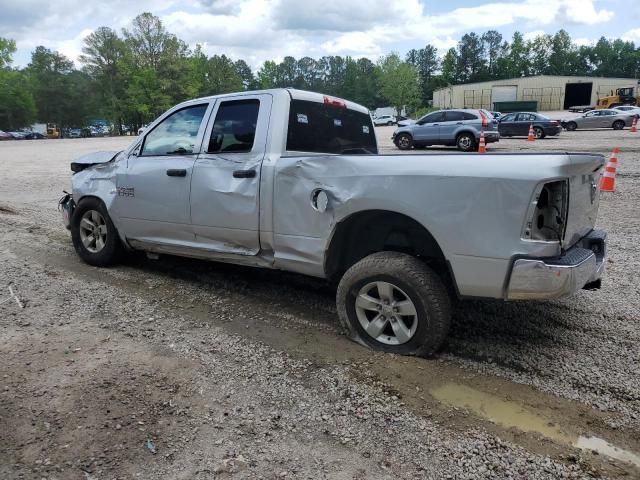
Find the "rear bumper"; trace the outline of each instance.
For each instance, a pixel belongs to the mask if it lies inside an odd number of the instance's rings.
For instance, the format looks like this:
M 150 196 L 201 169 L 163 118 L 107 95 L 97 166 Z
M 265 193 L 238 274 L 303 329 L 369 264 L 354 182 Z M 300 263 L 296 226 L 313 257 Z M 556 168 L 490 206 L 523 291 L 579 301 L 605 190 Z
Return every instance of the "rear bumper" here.
M 548 127 L 544 128 L 545 135 L 552 136 L 558 135 L 562 131 L 563 127 L 559 125 L 555 127 Z
M 606 232 L 599 230 L 594 230 L 559 257 L 542 259 L 520 258 L 515 261 L 512 268 L 507 290 L 506 299 L 511 300 L 534 299 L 550 299 L 569 295 L 583 288 L 599 288 L 600 280 L 604 272 L 606 256 Z
M 484 132 L 485 142 L 488 143 L 492 143 L 497 142 L 500 140 L 500 136 L 499 132 L 495 131 L 486 131 Z M 477 140 L 479 141 L 479 134 Z

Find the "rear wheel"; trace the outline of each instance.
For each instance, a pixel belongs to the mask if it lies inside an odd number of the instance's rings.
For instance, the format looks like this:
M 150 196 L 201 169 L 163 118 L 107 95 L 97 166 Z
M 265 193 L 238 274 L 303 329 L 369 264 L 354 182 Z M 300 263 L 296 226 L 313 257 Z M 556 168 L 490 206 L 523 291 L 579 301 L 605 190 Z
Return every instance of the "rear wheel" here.
M 111 220 L 105 207 L 102 202 L 95 198 L 88 198 L 81 201 L 74 211 L 71 221 L 71 232 L 73 245 L 79 257 L 88 264 L 101 267 L 113 265 L 119 261 L 124 250 L 117 231 Z
M 412 148 L 413 144 L 413 140 L 411 136 L 409 134 L 405 133 L 400 133 L 396 138 L 395 142 L 397 146 L 400 150 L 408 150 Z
M 544 130 L 540 127 L 535 127 L 533 128 L 534 138 L 539 139 L 545 138 L 544 137 L 545 135 Z
M 337 307 L 340 319 L 352 339 L 374 349 L 406 355 L 430 355 L 436 352 L 446 338 L 449 328 L 451 312 L 450 298 L 445 287 L 438 276 L 424 262 L 410 255 L 397 252 L 379 252 L 366 257 L 351 267 L 340 280 L 337 293 Z
M 457 137 L 456 141 L 456 145 L 459 150 L 466 152 L 473 151 L 476 147 L 476 143 L 475 138 L 472 134 L 468 133 L 462 133 Z
M 577 123 L 575 122 L 568 122 L 566 125 L 566 129 L 569 131 L 573 131 L 577 129 Z
M 392 126 L 394 125 L 393 121 L 389 121 L 387 124 L 387 126 Z
M 621 120 L 618 120 L 613 123 L 613 129 L 616 130 L 622 130 L 625 126 L 625 122 Z

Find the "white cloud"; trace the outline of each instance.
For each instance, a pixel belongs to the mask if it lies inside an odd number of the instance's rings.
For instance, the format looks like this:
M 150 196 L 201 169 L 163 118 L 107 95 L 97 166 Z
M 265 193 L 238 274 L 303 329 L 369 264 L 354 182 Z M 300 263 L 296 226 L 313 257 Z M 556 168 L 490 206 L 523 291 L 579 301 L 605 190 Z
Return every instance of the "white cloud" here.
M 533 31 L 527 32 L 523 34 L 523 38 L 526 40 L 533 40 L 536 38 L 545 34 L 545 30 L 535 30 Z
M 80 53 L 84 36 L 102 24 L 118 30 L 129 24 L 135 15 L 147 10 L 161 17 L 167 29 L 192 45 L 200 42 L 209 54 L 217 53 L 245 59 L 255 68 L 268 59 L 280 59 L 287 55 L 297 56 L 348 55 L 375 58 L 391 50 L 402 50 L 431 43 L 438 48 L 441 56 L 449 48 L 454 47 L 462 34 L 472 30 L 478 32 L 505 27 L 526 31 L 525 38 L 532 38 L 545 32 L 552 32 L 567 25 L 593 25 L 610 21 L 614 14 L 605 8 L 596 8 L 595 0 L 498 0 L 474 7 L 456 8 L 444 13 L 432 13 L 418 0 L 139 0 L 118 0 L 79 3 L 75 0 L 58 0 L 52 3 L 41 0 L 4 0 L 0 24 L 1 35 L 16 39 L 19 50 L 31 49 L 41 44 L 75 58 Z M 631 40 L 640 38 L 638 28 L 625 33 Z
M 622 35 L 622 39 L 626 41 L 640 42 L 640 28 L 635 28 L 637 29 L 633 29 L 629 30 Z
M 604 9 L 596 10 L 593 1 L 575 0 L 565 0 L 560 6 L 556 15 L 556 21 L 563 24 L 573 24 L 592 25 L 607 22 L 613 18 L 614 12 Z

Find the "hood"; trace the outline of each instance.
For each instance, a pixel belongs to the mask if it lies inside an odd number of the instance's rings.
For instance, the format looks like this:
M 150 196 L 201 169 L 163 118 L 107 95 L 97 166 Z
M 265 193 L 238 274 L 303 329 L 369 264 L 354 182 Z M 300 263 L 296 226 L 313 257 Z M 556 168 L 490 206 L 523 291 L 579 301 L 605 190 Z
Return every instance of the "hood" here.
M 406 120 L 399 121 L 397 122 L 398 126 L 407 126 L 416 123 L 416 120 L 408 119 Z
M 121 152 L 117 151 L 104 151 L 100 152 L 96 152 L 84 155 L 78 158 L 71 163 L 71 170 L 76 173 L 96 164 L 107 163 L 113 160 Z

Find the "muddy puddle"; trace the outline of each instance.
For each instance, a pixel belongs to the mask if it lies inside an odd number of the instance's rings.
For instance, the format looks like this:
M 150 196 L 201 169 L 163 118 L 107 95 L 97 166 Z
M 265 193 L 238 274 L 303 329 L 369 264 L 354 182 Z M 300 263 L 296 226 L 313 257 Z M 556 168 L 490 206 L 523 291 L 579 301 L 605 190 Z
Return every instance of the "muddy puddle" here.
M 528 407 L 523 406 L 516 402 L 505 400 L 496 396 L 464 385 L 452 383 L 447 383 L 431 390 L 431 395 L 440 402 L 453 407 L 466 409 L 491 422 L 506 428 L 514 428 L 524 432 L 536 433 L 557 442 L 583 450 L 592 451 L 605 456 L 640 467 L 640 455 L 616 446 L 599 437 L 582 435 L 559 426 L 548 417 Z

